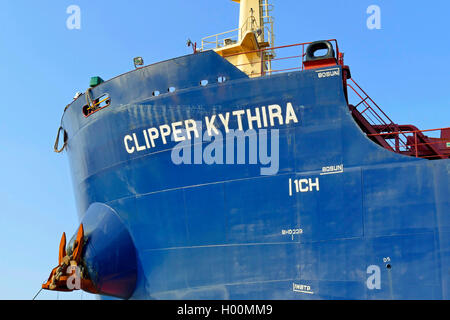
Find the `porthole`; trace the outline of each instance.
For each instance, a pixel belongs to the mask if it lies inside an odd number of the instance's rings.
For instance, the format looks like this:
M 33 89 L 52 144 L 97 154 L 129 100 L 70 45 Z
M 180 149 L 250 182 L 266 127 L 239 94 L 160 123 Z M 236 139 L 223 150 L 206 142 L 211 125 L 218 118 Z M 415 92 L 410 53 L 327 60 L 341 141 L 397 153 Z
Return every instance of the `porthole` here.
M 168 92 L 172 93 L 176 91 L 176 88 L 174 87 L 169 87 Z
M 218 78 L 218 83 L 223 83 L 227 80 L 226 77 L 222 76 L 221 76 L 219 77 Z
M 201 86 L 207 86 L 209 82 L 208 80 L 202 80 L 200 83 Z

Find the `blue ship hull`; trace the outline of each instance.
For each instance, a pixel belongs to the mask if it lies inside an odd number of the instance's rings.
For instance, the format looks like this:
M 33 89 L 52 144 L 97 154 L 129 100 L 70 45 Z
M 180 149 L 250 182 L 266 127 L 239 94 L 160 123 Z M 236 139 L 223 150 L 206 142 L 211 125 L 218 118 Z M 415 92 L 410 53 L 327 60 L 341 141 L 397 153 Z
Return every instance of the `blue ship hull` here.
M 88 242 L 84 259 L 90 275 L 102 293 L 123 298 L 142 299 L 450 299 L 450 160 L 431 161 L 404 156 L 386 150 L 369 139 L 353 120 L 348 108 L 340 67 L 336 68 L 338 76 L 318 77 L 317 70 L 293 72 L 251 79 L 215 53 L 211 51 L 183 57 L 139 69 L 108 81 L 92 89 L 93 96 L 98 97 L 108 92 L 112 104 L 86 118 L 83 114 L 84 98 L 76 99 L 65 112 L 63 126 L 68 136 L 67 147 L 80 221 L 85 226 Z M 140 133 L 147 129 L 190 119 L 201 121 L 206 117 L 265 106 L 278 105 L 284 108 L 291 104 L 298 119 L 282 125 L 278 121 L 266 129 L 277 129 L 279 134 L 279 169 L 276 175 L 261 176 L 261 164 L 175 164 L 171 158 L 175 142 L 157 143 L 151 148 L 145 148 L 146 142 Z M 236 118 L 230 118 L 229 128 L 240 127 Z M 226 129 L 217 119 L 216 127 L 224 135 Z M 138 140 L 124 141 L 124 137 L 133 137 L 133 132 Z M 227 81 L 218 84 L 218 77 L 225 77 Z M 208 86 L 198 85 L 203 80 L 208 80 Z M 176 92 L 167 92 L 168 87 L 176 87 Z M 154 90 L 158 90 L 163 94 L 153 97 Z M 250 129 L 244 120 L 244 130 Z

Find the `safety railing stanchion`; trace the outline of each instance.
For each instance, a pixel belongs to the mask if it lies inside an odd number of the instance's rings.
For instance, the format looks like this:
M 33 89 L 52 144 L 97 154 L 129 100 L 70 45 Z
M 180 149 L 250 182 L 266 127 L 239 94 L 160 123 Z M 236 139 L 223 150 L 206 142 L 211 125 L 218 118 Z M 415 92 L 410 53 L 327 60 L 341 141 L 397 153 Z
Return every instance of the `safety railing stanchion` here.
M 415 145 L 415 149 L 416 157 L 417 158 L 419 157 L 418 153 L 418 149 L 417 132 L 414 132 Z

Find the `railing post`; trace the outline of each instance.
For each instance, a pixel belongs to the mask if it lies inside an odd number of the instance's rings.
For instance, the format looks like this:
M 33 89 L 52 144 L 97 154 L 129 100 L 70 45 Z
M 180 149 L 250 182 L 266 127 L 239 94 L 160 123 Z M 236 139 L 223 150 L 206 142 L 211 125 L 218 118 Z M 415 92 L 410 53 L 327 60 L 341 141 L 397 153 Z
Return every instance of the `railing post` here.
M 304 53 L 305 55 L 304 50 L 304 44 L 302 44 L 302 51 L 301 64 L 302 72 L 304 69 L 304 62 L 303 64 L 304 58 Z
M 399 136 L 399 133 L 396 134 L 395 143 L 395 147 L 397 152 L 400 152 Z
M 414 132 L 415 142 L 415 144 L 416 158 L 420 157 L 418 155 L 418 151 L 417 136 L 417 132 Z
M 266 75 L 264 73 L 264 51 L 262 50 L 260 51 L 261 57 L 261 76 L 262 76 Z

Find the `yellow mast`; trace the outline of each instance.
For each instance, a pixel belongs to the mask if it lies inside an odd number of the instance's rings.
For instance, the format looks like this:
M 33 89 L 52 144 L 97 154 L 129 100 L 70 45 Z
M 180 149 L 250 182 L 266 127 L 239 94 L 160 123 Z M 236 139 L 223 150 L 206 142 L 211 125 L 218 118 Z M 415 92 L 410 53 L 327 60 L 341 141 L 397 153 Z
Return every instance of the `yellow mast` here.
M 260 76 L 271 71 L 271 60 L 274 56 L 273 51 L 256 51 L 258 50 L 274 46 L 273 25 L 273 19 L 269 14 L 273 7 L 268 2 L 268 0 L 231 0 L 240 4 L 239 27 L 240 28 L 211 36 L 202 39 L 202 51 L 212 49 L 236 66 L 251 77 Z
M 248 31 L 255 32 L 259 30 L 262 31 L 263 28 L 263 13 L 262 0 L 231 0 L 240 4 L 239 29 L 239 39 L 242 40 L 242 39 Z M 264 34 L 265 33 L 261 32 L 258 38 L 259 43 L 264 41 Z

